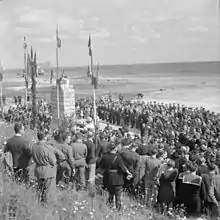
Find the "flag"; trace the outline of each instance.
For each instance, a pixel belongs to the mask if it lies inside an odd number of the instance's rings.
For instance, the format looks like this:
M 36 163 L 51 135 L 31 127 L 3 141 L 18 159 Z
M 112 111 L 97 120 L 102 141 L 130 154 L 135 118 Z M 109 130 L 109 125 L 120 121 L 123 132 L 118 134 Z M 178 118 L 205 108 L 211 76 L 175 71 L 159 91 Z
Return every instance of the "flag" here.
M 31 60 L 30 55 L 28 52 L 27 59 L 27 70 L 25 71 L 27 71 L 26 75 L 30 77 L 31 77 Z
M 33 60 L 33 50 L 31 46 L 31 58 L 30 56 L 31 60 L 32 62 Z
M 98 88 L 99 74 L 99 63 L 97 66 L 96 75 L 93 74 L 92 77 L 92 85 L 94 89 L 97 89 Z
M 89 77 L 90 78 L 92 74 L 91 75 L 90 66 L 88 65 L 87 73 L 87 77 Z
M 61 48 L 62 44 L 61 40 L 58 33 L 58 28 L 57 26 L 56 34 L 57 48 Z
M 54 76 L 53 71 L 53 69 L 51 69 L 50 80 L 51 84 Z
M 89 50 L 89 56 L 92 56 L 92 52 L 91 43 L 91 37 L 89 33 L 89 36 L 88 46 Z
M 25 51 L 27 48 L 26 37 L 24 37 L 24 44 L 23 45 Z
M 1 66 L 1 62 L 0 65 L 0 82 L 4 81 L 3 80 L 3 67 Z
M 35 51 L 33 63 L 33 74 L 37 74 L 35 76 L 37 77 L 38 76 L 37 71 L 37 66 L 36 55 L 36 51 Z
M 97 83 L 96 87 L 98 87 L 99 79 L 99 72 L 100 66 L 98 62 L 97 66 L 96 75 L 96 85 Z
M 29 80 L 27 74 L 24 75 L 25 79 L 25 84 L 27 90 L 29 86 Z

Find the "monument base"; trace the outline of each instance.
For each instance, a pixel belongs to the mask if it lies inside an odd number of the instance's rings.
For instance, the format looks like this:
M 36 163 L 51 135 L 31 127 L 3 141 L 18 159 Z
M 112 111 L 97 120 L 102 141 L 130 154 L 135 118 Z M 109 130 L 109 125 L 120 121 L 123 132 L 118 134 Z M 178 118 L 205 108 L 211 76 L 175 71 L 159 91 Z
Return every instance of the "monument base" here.
M 57 103 L 58 99 L 59 96 L 59 111 L 60 118 L 67 116 L 70 117 L 75 117 L 75 90 L 69 84 L 69 80 L 65 78 L 61 80 L 57 80 L 57 85 L 52 87 L 51 97 L 52 113 L 53 118 L 57 118 L 58 114 L 58 107 Z M 58 85 L 59 95 L 58 97 L 57 90 L 57 87 Z

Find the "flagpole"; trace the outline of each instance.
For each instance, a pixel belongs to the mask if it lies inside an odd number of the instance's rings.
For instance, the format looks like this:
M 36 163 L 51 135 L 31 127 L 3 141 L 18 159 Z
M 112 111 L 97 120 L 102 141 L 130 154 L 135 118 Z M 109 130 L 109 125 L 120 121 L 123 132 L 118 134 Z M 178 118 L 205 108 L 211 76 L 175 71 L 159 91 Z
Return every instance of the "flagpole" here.
M 59 56 L 58 51 L 59 53 L 58 49 L 59 49 L 57 44 L 56 49 L 56 56 L 57 72 L 57 77 L 56 75 L 57 81 L 57 116 L 59 120 L 60 117 L 60 112 L 59 97 Z M 56 39 L 58 39 L 58 27 L 57 25 L 56 35 Z
M 96 85 L 92 84 L 93 88 L 93 109 L 94 107 L 93 113 L 95 130 L 96 130 L 96 91 L 95 86 Z M 91 38 L 89 33 L 89 47 L 90 63 L 90 68 L 92 75 L 92 81 L 94 76 L 93 65 L 93 55 L 91 47 Z
M 27 109 L 27 91 L 26 80 L 28 80 L 28 76 L 27 73 L 28 75 L 27 70 L 27 50 L 26 39 L 24 36 L 24 69 L 25 73 L 24 77 L 26 77 L 25 80 L 25 105 Z
M 0 93 L 1 103 L 1 107 L 3 107 L 3 97 L 2 86 L 2 82 L 1 80 Z
M 0 89 L 0 94 L 1 104 L 2 118 L 4 116 L 3 111 L 3 99 L 2 90 L 3 76 L 1 76 Z M 2 72 L 0 74 L 4 75 L 3 74 L 3 69 L 1 63 L 1 59 L 0 61 L 0 72 L 2 69 Z

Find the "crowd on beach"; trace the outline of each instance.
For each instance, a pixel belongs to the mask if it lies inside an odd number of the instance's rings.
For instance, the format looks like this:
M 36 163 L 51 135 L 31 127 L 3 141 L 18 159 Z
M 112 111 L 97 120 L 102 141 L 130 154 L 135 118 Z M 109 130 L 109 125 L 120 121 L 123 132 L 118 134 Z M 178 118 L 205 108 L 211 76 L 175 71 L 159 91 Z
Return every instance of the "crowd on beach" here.
M 77 190 L 86 190 L 88 186 L 95 185 L 97 178 L 102 178 L 102 187 L 108 191 L 109 195 L 108 204 L 113 207 L 114 196 L 117 210 L 122 210 L 121 194 L 124 189 L 132 198 L 139 199 L 145 205 L 158 208 L 159 212 L 171 214 L 172 209 L 183 205 L 188 216 L 199 216 L 204 213 L 216 219 L 220 217 L 220 119 L 218 115 L 203 108 L 191 108 L 181 105 L 150 102 L 120 100 L 116 101 L 109 97 L 100 99 L 97 104 L 98 117 L 107 124 L 103 130 L 100 126 L 92 126 L 93 110 L 93 103 L 91 99 L 80 98 L 76 102 L 76 116 L 86 122 L 72 125 L 53 130 L 50 129 L 50 120 L 45 124 L 46 118 L 50 115 L 50 111 L 44 111 L 48 108 L 42 104 L 38 114 L 40 125 L 37 132 L 38 142 L 30 144 L 22 135 L 26 121 L 25 115 L 29 111 L 25 108 L 18 108 L 8 111 L 7 116 L 14 118 L 16 110 L 20 116 L 16 117 L 14 129 L 16 134 L 6 142 L 5 152 L 11 152 L 13 159 L 13 170 L 18 178 L 28 181 L 29 166 L 32 162 L 36 164 L 35 173 L 38 183 L 38 192 L 41 202 L 55 201 L 55 187 L 62 180 L 69 186 L 76 186 Z
M 32 106 L 26 106 L 21 103 L 21 101 L 17 102 L 17 100 L 15 100 L 15 104 L 10 106 L 9 106 L 8 110 L 3 112 L 2 118 L 3 118 L 5 122 L 12 124 L 17 122 L 21 122 L 25 128 L 25 129 L 30 128 L 31 128 L 32 114 Z M 45 129 L 49 130 L 50 128 L 51 123 L 52 119 L 51 112 L 51 105 L 47 104 L 42 101 L 40 101 L 37 106 L 36 125 L 36 129 L 39 130 Z

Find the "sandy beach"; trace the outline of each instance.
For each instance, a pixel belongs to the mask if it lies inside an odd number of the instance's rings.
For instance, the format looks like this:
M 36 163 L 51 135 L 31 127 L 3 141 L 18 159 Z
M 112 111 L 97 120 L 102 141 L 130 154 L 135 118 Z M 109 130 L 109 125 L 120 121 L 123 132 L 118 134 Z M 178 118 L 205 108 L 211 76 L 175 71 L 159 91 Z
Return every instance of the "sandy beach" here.
M 99 87 L 97 91 L 97 96 L 105 95 L 111 93 L 114 99 L 118 99 L 119 94 L 121 94 L 127 99 L 135 99 L 138 92 L 142 92 L 144 96 L 143 100 L 146 102 L 150 101 L 154 101 L 166 103 L 177 103 L 192 107 L 204 107 L 212 111 L 220 112 L 220 74 L 216 73 L 185 73 L 181 74 L 177 73 L 149 73 L 143 74 L 142 72 L 133 75 L 124 73 L 120 75 L 120 70 L 118 70 L 118 74 L 109 74 L 104 71 L 100 73 Z M 24 85 L 24 78 L 16 78 L 11 74 L 7 74 L 4 80 L 3 87 L 3 92 L 5 95 L 12 96 L 17 94 L 24 95 L 25 88 Z M 85 96 L 91 96 L 91 92 L 92 88 L 88 79 L 70 79 L 70 84 L 74 85 L 76 97 Z M 50 77 L 48 72 L 43 76 L 37 77 L 37 92 L 39 96 L 49 93 L 51 85 L 49 79 Z M 76 76 L 76 74 L 70 71 L 65 74 L 70 77 Z

